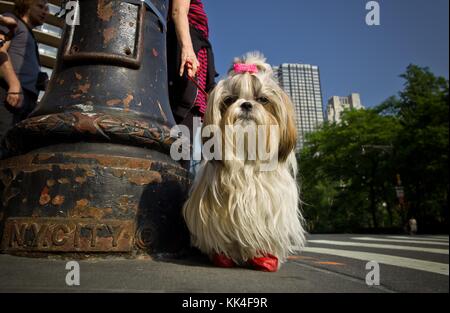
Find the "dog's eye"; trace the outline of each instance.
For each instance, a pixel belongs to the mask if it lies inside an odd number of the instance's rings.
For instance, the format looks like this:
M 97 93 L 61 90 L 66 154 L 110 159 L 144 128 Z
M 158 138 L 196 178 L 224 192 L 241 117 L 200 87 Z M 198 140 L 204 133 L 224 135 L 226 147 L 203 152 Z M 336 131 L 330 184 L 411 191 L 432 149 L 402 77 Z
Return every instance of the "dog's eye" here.
M 232 96 L 228 96 L 224 98 L 223 103 L 228 106 L 232 105 L 233 103 L 237 101 L 237 97 Z
M 261 97 L 259 97 L 255 100 L 264 105 L 265 105 L 269 103 L 270 102 L 268 98 L 263 96 Z

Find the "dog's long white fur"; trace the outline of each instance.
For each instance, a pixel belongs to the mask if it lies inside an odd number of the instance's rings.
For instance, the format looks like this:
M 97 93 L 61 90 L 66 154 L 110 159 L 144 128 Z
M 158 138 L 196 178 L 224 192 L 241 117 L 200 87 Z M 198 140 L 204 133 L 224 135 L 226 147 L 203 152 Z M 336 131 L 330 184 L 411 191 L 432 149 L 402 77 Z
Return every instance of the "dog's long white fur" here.
M 254 257 L 272 254 L 280 259 L 280 264 L 285 261 L 288 255 L 303 248 L 305 241 L 305 231 L 303 227 L 303 218 L 300 211 L 299 189 L 296 181 L 297 163 L 294 150 L 296 144 L 289 143 L 289 150 L 286 156 L 278 159 L 275 170 L 261 172 L 258 160 L 254 162 L 244 162 L 207 160 L 203 162 L 192 187 L 190 195 L 183 208 L 183 214 L 191 235 L 191 243 L 207 255 L 221 253 L 233 259 L 236 263 L 241 264 Z M 263 56 L 258 53 L 249 53 L 241 60 L 234 60 L 241 63 L 256 64 L 260 70 L 256 76 L 261 84 L 260 89 L 269 96 L 273 106 L 268 110 L 254 101 L 254 119 L 256 124 L 263 125 L 270 123 L 279 125 L 280 133 L 275 139 L 275 145 L 283 146 L 283 141 L 288 141 L 283 134 L 295 131 L 286 126 L 288 120 L 292 121 L 292 103 L 273 79 L 270 65 L 266 64 Z M 204 124 L 215 124 L 223 129 L 225 124 L 238 124 L 243 122 L 239 117 L 239 105 L 251 98 L 254 80 L 249 74 L 239 75 L 230 71 L 229 76 L 218 84 L 210 98 Z M 223 96 L 231 94 L 237 87 L 240 100 L 225 110 L 221 109 Z M 295 138 L 295 134 L 287 134 Z M 270 142 L 269 146 L 273 146 L 274 142 Z

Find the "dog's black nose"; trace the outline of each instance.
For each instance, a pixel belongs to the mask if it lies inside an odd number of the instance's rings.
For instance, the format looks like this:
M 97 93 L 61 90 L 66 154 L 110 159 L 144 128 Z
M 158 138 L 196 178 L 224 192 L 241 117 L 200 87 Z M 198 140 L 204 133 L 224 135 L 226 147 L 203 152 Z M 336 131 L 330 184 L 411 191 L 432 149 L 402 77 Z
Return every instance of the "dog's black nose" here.
M 245 102 L 241 104 L 241 106 L 242 110 L 247 111 L 247 112 L 252 110 L 253 105 L 249 102 Z

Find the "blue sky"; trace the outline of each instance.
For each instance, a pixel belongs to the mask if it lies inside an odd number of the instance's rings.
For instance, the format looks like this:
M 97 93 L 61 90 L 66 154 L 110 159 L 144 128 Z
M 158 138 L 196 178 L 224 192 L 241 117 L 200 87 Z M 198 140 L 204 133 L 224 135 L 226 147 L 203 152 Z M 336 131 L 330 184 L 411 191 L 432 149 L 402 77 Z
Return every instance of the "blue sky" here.
M 210 37 L 214 50 L 217 70 L 223 77 L 234 57 L 242 55 L 248 51 L 260 50 L 267 58 L 269 63 L 273 65 L 284 63 L 306 63 L 320 66 L 324 103 L 333 95 L 345 96 L 353 92 L 360 93 L 365 107 L 371 107 L 380 103 L 391 95 L 395 95 L 402 89 L 404 81 L 399 76 L 410 63 L 428 67 L 437 75 L 449 78 L 449 0 L 378 0 L 381 10 L 381 25 L 369 27 L 365 22 L 367 0 L 203 0 L 210 24 Z

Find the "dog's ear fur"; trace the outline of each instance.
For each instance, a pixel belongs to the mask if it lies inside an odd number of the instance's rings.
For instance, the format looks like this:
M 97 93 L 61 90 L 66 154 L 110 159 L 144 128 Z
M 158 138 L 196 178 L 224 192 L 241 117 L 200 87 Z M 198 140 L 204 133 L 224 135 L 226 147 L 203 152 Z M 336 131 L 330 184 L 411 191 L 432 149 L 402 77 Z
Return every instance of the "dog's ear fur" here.
M 286 119 L 284 125 L 282 120 L 281 122 L 280 129 L 279 161 L 285 162 L 288 158 L 292 151 L 296 148 L 297 140 L 297 130 L 294 117 L 294 107 L 288 95 L 283 91 L 281 91 L 281 95 L 283 103 L 285 107 L 286 113 Z
M 223 88 L 224 81 L 220 81 L 214 88 L 210 93 L 208 97 L 208 102 L 207 109 L 204 116 L 204 120 L 202 129 L 207 126 L 212 125 L 219 126 L 221 118 L 222 118 L 220 109 L 221 95 Z M 203 144 L 210 138 L 202 138 Z

